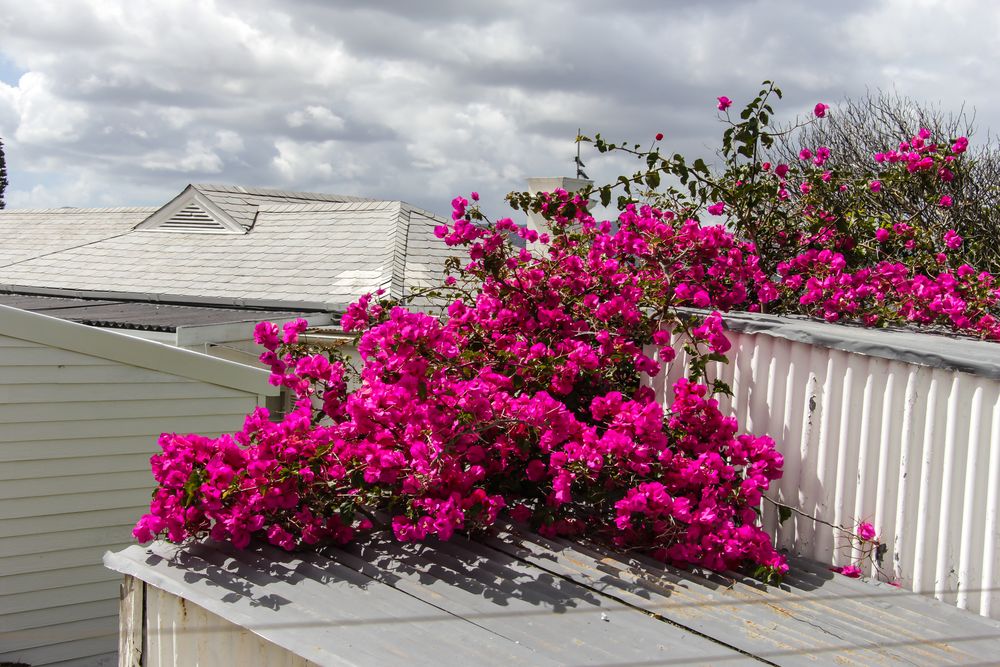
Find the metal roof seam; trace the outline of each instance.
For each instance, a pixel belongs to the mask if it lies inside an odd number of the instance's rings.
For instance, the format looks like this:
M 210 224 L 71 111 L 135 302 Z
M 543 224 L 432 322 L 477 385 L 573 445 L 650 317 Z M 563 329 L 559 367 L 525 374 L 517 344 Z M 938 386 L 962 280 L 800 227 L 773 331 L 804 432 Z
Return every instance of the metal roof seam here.
M 678 628 L 747 657 L 759 661 L 763 664 L 779 667 L 779 663 L 773 662 L 690 626 L 653 611 L 646 609 L 623 598 L 591 585 L 564 575 L 558 571 L 544 566 L 533 560 L 525 559 L 514 551 L 503 548 L 504 542 L 497 540 L 491 542 L 489 546 L 518 560 L 541 570 L 559 579 L 581 586 L 594 593 L 612 600 L 622 605 L 651 617 L 659 621 Z

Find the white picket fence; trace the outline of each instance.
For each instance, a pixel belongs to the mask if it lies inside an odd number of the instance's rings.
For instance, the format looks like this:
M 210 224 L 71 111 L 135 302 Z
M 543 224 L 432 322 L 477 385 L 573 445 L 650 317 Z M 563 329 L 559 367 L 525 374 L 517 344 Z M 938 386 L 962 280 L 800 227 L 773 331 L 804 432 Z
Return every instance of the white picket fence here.
M 733 386 L 734 398 L 720 401 L 722 409 L 738 418 L 742 431 L 772 435 L 785 459 L 784 476 L 769 494 L 781 502 L 835 525 L 854 526 L 860 521 L 872 522 L 887 550 L 880 570 L 907 589 L 926 594 L 987 616 L 1000 619 L 1000 536 L 998 518 L 1000 483 L 1000 344 L 955 340 L 941 336 L 878 331 L 763 316 L 739 315 L 727 319 L 733 346 L 728 364 L 714 364 L 709 377 L 719 377 Z M 840 532 L 796 514 L 780 524 L 774 506 L 765 502 L 765 526 L 781 548 L 836 566 L 849 565 L 857 555 Z M 653 383 L 666 404 L 672 396 L 668 388 L 683 369 L 681 358 Z

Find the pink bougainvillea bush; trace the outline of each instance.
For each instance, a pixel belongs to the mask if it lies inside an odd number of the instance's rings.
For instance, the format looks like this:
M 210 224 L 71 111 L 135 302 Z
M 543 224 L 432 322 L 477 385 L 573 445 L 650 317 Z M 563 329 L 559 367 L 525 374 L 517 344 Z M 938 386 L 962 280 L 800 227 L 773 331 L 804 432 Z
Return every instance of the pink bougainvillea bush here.
M 959 333 L 1000 340 L 1000 296 L 992 273 L 974 268 L 986 245 L 955 222 L 950 212 L 967 205 L 953 185 L 965 172 L 966 137 L 935 137 L 925 129 L 872 156 L 872 169 L 846 173 L 832 166 L 830 148 L 804 145 L 795 164 L 768 161 L 765 150 L 774 142 L 771 101 L 781 93 L 768 83 L 733 121 L 730 97 L 718 97 L 716 106 L 724 125 L 720 167 L 659 154 L 660 133 L 649 149 L 593 139 L 598 152 L 625 151 L 641 159 L 642 170 L 582 193 L 514 193 L 508 198 L 514 209 L 535 212 L 548 222 L 544 235 L 508 220 L 487 221 L 474 201 L 455 198 L 451 223 L 436 230 L 441 240 L 462 254 L 432 297 L 448 305 L 440 318 L 368 294 L 348 309 L 342 326 L 355 334 L 362 364 L 349 391 L 344 360 L 299 341 L 305 323 L 259 326 L 256 335 L 274 382 L 295 393 L 295 409 L 277 423 L 259 408 L 232 437 L 163 434 L 152 468 L 158 485 L 149 511 L 134 529 L 139 541 L 162 537 L 176 542 L 208 536 L 243 547 L 256 537 L 286 549 L 360 539 L 369 530 L 390 529 L 400 541 L 446 539 L 512 518 L 546 535 L 583 536 L 626 549 L 641 549 L 668 563 L 717 569 L 748 568 L 767 580 L 788 569 L 759 524 L 762 495 L 781 473 L 782 460 L 769 437 L 739 433 L 737 422 L 721 413 L 714 396 L 729 389 L 705 372 L 729 350 L 721 313 L 731 310 L 787 313 L 874 326 L 893 324 L 937 325 Z M 683 349 L 687 367 L 664 407 L 649 383 Z M 600 222 L 591 216 L 592 198 L 607 206 L 617 193 L 617 220 Z M 818 102 L 805 122 L 822 122 L 837 110 Z M 878 547 L 868 528 L 858 538 Z
M 703 376 L 707 361 L 721 359 L 728 347 L 719 312 L 773 297 L 750 244 L 740 243 L 720 225 L 704 225 L 655 208 L 627 205 L 615 225 L 593 220 L 582 198 L 558 191 L 531 200 L 552 224 L 551 235 L 540 235 L 507 219 L 487 225 L 463 197 L 454 201 L 453 223 L 436 230 L 442 241 L 467 253 L 439 292 L 448 299 L 447 317 L 440 319 L 366 296 L 350 307 L 343 319 L 344 329 L 356 332 L 362 360 L 356 388 L 348 392 L 342 363 L 298 343 L 303 325 L 259 325 L 256 334 L 275 383 L 289 388 L 297 397 L 295 410 L 275 424 L 261 408 L 248 417 L 241 433 L 216 439 L 165 433 L 152 467 L 158 486 L 149 512 L 134 529 L 140 542 L 162 536 L 174 542 L 206 536 L 244 546 L 255 536 L 287 549 L 325 542 L 345 543 L 382 524 L 403 541 L 450 538 L 455 532 L 487 529 L 502 517 L 526 523 L 544 535 L 585 536 L 623 548 L 639 548 L 668 563 L 719 570 L 746 567 L 768 578 L 788 569 L 757 522 L 761 495 L 781 473 L 782 460 L 769 437 L 739 434 L 735 420 L 722 414 L 712 393 L 725 388 Z M 647 382 L 675 357 L 675 343 L 693 359 L 689 376 L 677 382 L 666 411 Z M 681 307 L 707 308 L 712 314 L 692 318 L 678 314 Z M 533 253 L 511 242 L 516 236 L 541 247 Z
M 897 138 L 898 143 L 871 154 L 867 166 L 842 169 L 829 146 L 802 145 L 795 160 L 772 163 L 767 154 L 777 136 L 794 145 L 796 132 L 837 112 L 826 104 L 818 103 L 804 121 L 779 131 L 770 126 L 774 112 L 771 102 L 782 94 L 771 82 L 767 83 L 735 119 L 730 116 L 731 99 L 720 96 L 718 107 L 725 129 L 716 168 L 703 161 L 661 154 L 658 140 L 649 148 L 582 137 L 602 152 L 626 152 L 636 155 L 644 169 L 592 191 L 607 205 L 617 188 L 619 206 L 641 199 L 689 217 L 725 221 L 737 238 L 754 243 L 762 269 L 776 291 L 777 299 L 762 306 L 767 312 L 810 316 L 832 322 L 853 322 L 867 326 L 900 325 L 926 327 L 1000 341 L 1000 286 L 991 270 L 1000 267 L 1000 247 L 994 238 L 983 238 L 973 223 L 980 203 L 967 200 L 965 186 L 975 165 L 968 153 L 969 138 L 936 136 L 927 127 Z M 659 188 L 662 176 L 670 176 L 674 186 Z

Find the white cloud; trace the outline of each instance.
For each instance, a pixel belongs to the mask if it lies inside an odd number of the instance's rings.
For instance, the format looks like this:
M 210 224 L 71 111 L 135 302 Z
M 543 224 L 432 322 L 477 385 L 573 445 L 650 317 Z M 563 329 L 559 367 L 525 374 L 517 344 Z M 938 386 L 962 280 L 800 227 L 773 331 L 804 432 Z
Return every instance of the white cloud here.
M 363 174 L 364 168 L 342 145 L 335 141 L 314 142 L 304 143 L 283 139 L 275 142 L 277 154 L 272 161 L 272 166 L 277 173 L 282 184 L 293 186 L 297 183 L 307 182 L 311 183 L 322 182 L 328 183 L 345 182 L 353 182 Z
M 59 144 L 76 139 L 88 115 L 85 105 L 60 98 L 53 88 L 53 82 L 46 74 L 39 72 L 28 72 L 21 77 L 16 87 L 5 86 L 4 96 L 16 115 L 17 120 L 14 138 L 23 144 Z
M 287 115 L 286 119 L 289 126 L 295 128 L 311 125 L 324 130 L 342 130 L 345 126 L 345 121 L 326 107 L 317 105 L 309 105 L 305 109 L 292 112 Z
M 238 153 L 244 150 L 245 146 L 242 137 L 236 132 L 229 130 L 221 130 L 215 133 L 216 138 L 215 147 L 224 152 L 229 153 Z
M 219 173 L 222 169 L 223 163 L 219 155 L 199 141 L 189 141 L 182 152 L 178 153 L 168 150 L 156 151 L 144 157 L 140 162 L 141 166 L 146 169 L 159 171 L 189 173 L 207 173 L 212 174 Z

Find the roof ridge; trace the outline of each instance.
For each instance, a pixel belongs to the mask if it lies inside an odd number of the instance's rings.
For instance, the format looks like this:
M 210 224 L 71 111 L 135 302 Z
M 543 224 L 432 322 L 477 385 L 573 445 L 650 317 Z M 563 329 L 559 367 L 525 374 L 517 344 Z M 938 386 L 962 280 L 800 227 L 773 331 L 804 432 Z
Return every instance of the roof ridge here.
M 196 183 L 191 185 L 200 191 L 221 192 L 233 194 L 243 194 L 253 196 L 264 196 L 290 199 L 351 202 L 372 200 L 372 198 L 338 194 L 288 190 L 250 186 L 229 185 L 223 184 Z
M 46 214 L 59 213 L 63 214 L 84 213 L 111 212 L 146 212 L 159 210 L 159 206 L 124 206 L 122 207 L 97 207 L 93 208 L 81 207 L 30 208 L 9 208 L 0 210 L 0 215 L 9 214 Z
M 397 205 L 402 209 L 402 203 L 398 200 L 362 200 L 360 201 L 326 201 L 279 203 L 263 203 L 258 206 L 258 211 L 271 213 L 278 212 L 319 211 L 327 210 L 334 211 L 342 211 L 347 207 L 364 205 L 364 208 L 346 210 L 381 210 Z

